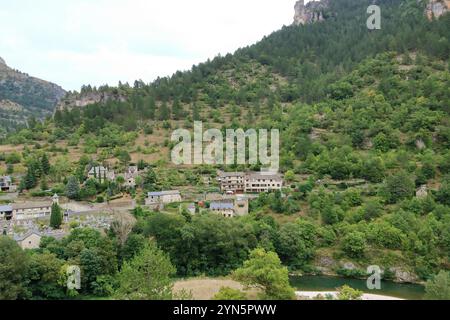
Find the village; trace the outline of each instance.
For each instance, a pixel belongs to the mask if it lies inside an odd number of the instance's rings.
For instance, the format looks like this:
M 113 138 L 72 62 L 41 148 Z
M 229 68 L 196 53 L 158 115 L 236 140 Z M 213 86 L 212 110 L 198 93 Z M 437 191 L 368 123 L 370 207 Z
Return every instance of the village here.
M 146 210 L 171 213 L 185 211 L 192 215 L 204 212 L 209 212 L 231 218 L 248 215 L 249 211 L 249 200 L 257 198 L 260 193 L 281 191 L 284 183 L 282 175 L 256 172 L 226 172 L 218 170 L 215 178 L 206 177 L 207 182 L 217 186 L 217 192 L 201 193 L 189 193 L 178 190 L 164 190 L 145 193 L 145 201 L 141 206 L 128 194 L 116 199 L 102 203 L 71 200 L 61 194 L 55 194 L 51 197 L 25 198 L 18 191 L 18 186 L 12 176 L 0 176 L 0 183 L 1 190 L 0 199 L 0 232 L 11 237 L 24 249 L 31 249 L 38 248 L 42 237 L 49 237 L 60 239 L 68 235 L 73 228 L 88 227 L 103 231 L 108 230 L 118 215 L 127 215 L 139 206 Z M 123 176 L 123 185 L 128 189 L 136 189 L 136 180 L 144 173 L 134 165 L 129 165 L 125 173 L 119 175 L 105 166 L 94 166 L 87 169 L 87 176 L 100 182 L 115 181 L 118 176 Z M 54 203 L 62 209 L 64 225 L 61 229 L 53 230 L 48 224 Z

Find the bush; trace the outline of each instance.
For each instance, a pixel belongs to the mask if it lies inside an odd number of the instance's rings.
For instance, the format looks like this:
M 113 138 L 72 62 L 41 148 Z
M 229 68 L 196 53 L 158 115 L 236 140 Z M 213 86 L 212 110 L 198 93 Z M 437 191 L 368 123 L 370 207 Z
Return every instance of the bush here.
M 360 232 L 356 231 L 350 233 L 345 236 L 342 242 L 342 248 L 345 253 L 350 257 L 355 258 L 359 258 L 363 256 L 364 256 L 365 251 L 366 247 L 366 239 L 364 234 Z
M 415 183 L 408 174 L 404 171 L 400 171 L 400 172 L 388 177 L 384 187 L 383 194 L 386 200 L 390 203 L 396 203 L 401 200 L 406 199 L 412 198 L 414 194 L 415 190 Z

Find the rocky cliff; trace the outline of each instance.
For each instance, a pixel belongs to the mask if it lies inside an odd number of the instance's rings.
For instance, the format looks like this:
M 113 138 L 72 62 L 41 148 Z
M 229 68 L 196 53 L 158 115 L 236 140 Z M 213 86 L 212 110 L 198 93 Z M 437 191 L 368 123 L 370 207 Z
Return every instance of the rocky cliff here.
M 68 94 L 61 100 L 57 106 L 57 110 L 80 108 L 93 104 L 98 103 L 104 103 L 111 100 L 125 102 L 127 99 L 126 95 L 118 92 L 115 92 L 114 89 L 109 89 L 107 90 L 95 90 L 87 92 L 85 91 L 78 93 L 77 92 Z
M 302 25 L 317 22 L 323 21 L 326 16 L 326 11 L 329 6 L 329 0 L 315 1 L 311 1 L 306 4 L 304 0 L 300 0 L 296 2 L 294 9 L 295 9 L 294 23 L 293 21 L 293 25 Z
M 305 0 L 300 0 L 296 2 L 294 9 L 295 13 L 293 25 L 301 25 L 308 24 L 325 20 L 327 17 L 327 12 L 330 6 L 330 0 L 312 1 L 308 2 L 305 6 Z M 430 20 L 434 18 L 438 18 L 450 11 L 450 0 L 423 0 L 426 4 L 425 14 Z
M 0 100 L 2 102 L 4 112 L 11 109 L 12 104 L 16 105 L 13 110 L 18 111 L 22 110 L 27 113 L 27 116 L 31 114 L 38 118 L 42 118 L 52 113 L 56 105 L 59 101 L 66 93 L 60 86 L 28 75 L 28 74 L 13 69 L 7 66 L 4 59 L 0 58 Z
M 1 111 L 10 112 L 20 112 L 24 111 L 24 108 L 20 105 L 9 100 L 0 100 L 0 109 Z
M 429 0 L 429 2 L 426 8 L 426 14 L 429 19 L 438 18 L 442 16 L 444 14 L 450 11 L 450 0 Z

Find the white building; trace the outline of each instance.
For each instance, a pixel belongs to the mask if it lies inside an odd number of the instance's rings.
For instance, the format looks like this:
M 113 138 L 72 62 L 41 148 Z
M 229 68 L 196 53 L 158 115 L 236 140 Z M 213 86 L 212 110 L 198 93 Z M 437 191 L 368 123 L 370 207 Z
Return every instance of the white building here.
M 276 174 L 249 173 L 245 177 L 245 193 L 261 193 L 274 191 L 281 190 L 283 186 L 283 180 L 280 174 Z

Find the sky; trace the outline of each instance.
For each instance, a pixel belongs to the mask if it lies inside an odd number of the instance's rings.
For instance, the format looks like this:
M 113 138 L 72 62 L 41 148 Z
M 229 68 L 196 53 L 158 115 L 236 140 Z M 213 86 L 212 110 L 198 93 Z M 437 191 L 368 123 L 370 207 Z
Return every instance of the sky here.
M 157 78 L 170 75 L 179 70 L 188 70 L 194 65 L 221 54 L 233 53 L 238 48 L 252 44 L 293 21 L 295 0 L 91 0 L 0 0 L 0 55 L 9 66 L 36 77 L 56 83 L 67 90 L 79 90 L 83 84 L 100 85 L 117 85 L 119 81 L 132 83 L 140 78 L 147 83 Z

